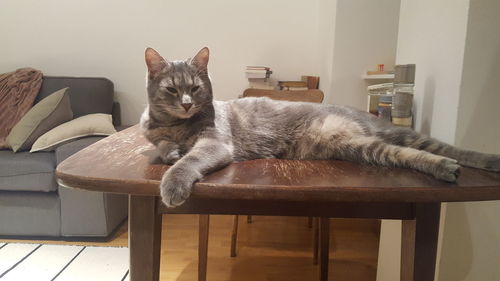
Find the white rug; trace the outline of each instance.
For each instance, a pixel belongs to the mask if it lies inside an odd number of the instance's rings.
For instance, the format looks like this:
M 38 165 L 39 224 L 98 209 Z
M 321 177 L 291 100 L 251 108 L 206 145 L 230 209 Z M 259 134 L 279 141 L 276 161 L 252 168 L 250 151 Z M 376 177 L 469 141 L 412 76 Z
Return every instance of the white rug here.
M 76 246 L 41 244 L 0 243 L 0 281 L 109 281 L 118 281 L 129 280 L 128 272 L 129 258 L 128 248 L 112 247 Z

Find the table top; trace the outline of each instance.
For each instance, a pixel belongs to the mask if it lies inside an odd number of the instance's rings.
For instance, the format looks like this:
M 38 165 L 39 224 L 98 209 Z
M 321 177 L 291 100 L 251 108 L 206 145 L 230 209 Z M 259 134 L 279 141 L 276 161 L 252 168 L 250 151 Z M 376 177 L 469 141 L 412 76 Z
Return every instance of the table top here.
M 234 163 L 205 177 L 194 185 L 192 197 L 203 198 L 265 200 L 361 202 L 436 202 L 496 200 L 500 199 L 500 173 L 493 173 L 471 168 L 461 168 L 461 175 L 456 183 L 447 183 L 413 170 L 398 168 L 391 168 L 357 164 L 344 161 L 259 159 Z M 106 138 L 74 154 L 59 165 L 56 172 L 59 183 L 64 186 L 89 190 L 140 195 L 159 195 L 158 187 L 161 177 L 169 166 L 162 164 L 156 159 L 157 151 L 141 134 L 138 126 L 134 126 Z

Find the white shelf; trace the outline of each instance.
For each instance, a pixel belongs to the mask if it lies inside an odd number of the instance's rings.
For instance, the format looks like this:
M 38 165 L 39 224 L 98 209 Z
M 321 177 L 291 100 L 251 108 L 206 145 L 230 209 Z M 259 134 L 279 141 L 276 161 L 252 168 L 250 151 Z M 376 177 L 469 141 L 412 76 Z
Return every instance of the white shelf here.
M 390 80 L 394 79 L 394 74 L 378 74 L 376 75 L 364 75 L 361 77 L 365 80 Z

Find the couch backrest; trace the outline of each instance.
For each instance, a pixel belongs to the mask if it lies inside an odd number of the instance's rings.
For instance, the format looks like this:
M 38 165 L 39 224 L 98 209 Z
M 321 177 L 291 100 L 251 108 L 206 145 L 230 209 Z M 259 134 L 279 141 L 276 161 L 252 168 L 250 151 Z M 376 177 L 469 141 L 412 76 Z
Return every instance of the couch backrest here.
M 35 102 L 36 103 L 52 93 L 64 87 L 69 87 L 70 100 L 73 113 L 75 118 L 85 115 L 95 113 L 101 113 L 112 114 L 113 108 L 114 85 L 111 81 L 105 78 L 70 77 L 66 77 L 44 76 L 43 79 L 41 88 Z

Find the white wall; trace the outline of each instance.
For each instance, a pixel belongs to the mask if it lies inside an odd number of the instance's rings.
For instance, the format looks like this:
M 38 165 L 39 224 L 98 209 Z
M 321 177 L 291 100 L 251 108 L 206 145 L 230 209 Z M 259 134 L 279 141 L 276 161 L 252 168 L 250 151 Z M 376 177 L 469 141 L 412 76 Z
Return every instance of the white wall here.
M 335 28 L 331 90 L 329 103 L 350 105 L 365 110 L 367 99 L 366 83 L 360 78 L 366 71 L 376 69 L 377 64 L 385 64 L 387 70 L 393 69 L 395 58 L 397 42 L 400 0 L 337 0 L 335 23 Z
M 300 75 L 319 75 L 323 70 L 324 57 L 320 52 L 320 44 L 328 34 L 319 34 L 328 30 L 319 28 L 321 5 L 329 5 L 325 0 L 293 1 L 280 0 L 270 1 L 261 0 L 243 1 L 220 0 L 208 1 L 163 1 L 155 0 L 141 1 L 99 0 L 79 1 L 55 0 L 42 1 L 34 0 L 2 0 L 0 4 L 0 73 L 14 70 L 21 67 L 30 66 L 41 70 L 48 75 L 101 76 L 107 77 L 115 83 L 116 99 L 121 102 L 124 124 L 135 124 L 146 102 L 144 86 L 145 73 L 144 50 L 147 46 L 154 47 L 168 59 L 183 59 L 193 55 L 204 45 L 211 47 L 211 61 L 209 67 L 214 86 L 214 94 L 217 99 L 235 99 L 248 85 L 243 71 L 246 65 L 268 65 L 272 67 L 276 79 L 300 79 Z
M 500 2 L 496 0 L 470 0 L 470 4 L 464 60 L 456 133 L 455 137 L 457 146 L 484 152 L 500 154 L 500 127 L 498 111 L 500 107 L 500 91 L 498 85 L 500 73 Z M 449 203 L 446 210 L 446 220 L 444 226 L 438 281 L 500 281 L 500 225 L 499 221 L 500 207 L 500 201 L 490 202 L 458 203 Z
M 396 61 L 397 64 L 416 63 L 415 92 L 415 126 L 416 130 L 444 141 L 453 144 L 455 140 L 461 78 L 462 72 L 468 9 L 468 0 L 442 0 L 438 1 L 428 0 L 401 0 Z M 399 281 L 400 242 L 393 246 L 394 241 L 401 241 L 401 223 L 389 221 L 382 221 L 382 227 L 377 280 L 382 281 Z M 441 219 L 444 220 L 446 215 L 446 206 L 443 206 Z M 442 232 L 440 239 L 442 242 Z
M 500 125 L 497 121 L 500 104 L 500 94 L 497 86 L 500 75 L 500 35 L 497 31 L 500 27 L 500 2 L 493 0 L 443 0 L 439 1 L 425 0 L 416 1 L 402 0 L 400 16 L 398 45 L 396 63 L 417 63 L 415 94 L 416 106 L 416 129 L 463 148 L 499 154 Z M 466 281 L 500 280 L 500 270 L 497 265 L 500 258 L 500 227 L 498 223 L 500 203 L 495 202 L 457 203 L 443 204 L 440 240 L 438 247 L 438 265 L 436 269 L 436 281 Z M 395 240 L 400 237 L 400 229 L 396 229 L 389 233 L 385 233 L 387 239 Z M 386 281 L 399 280 L 398 276 L 394 274 L 392 279 L 379 279 Z
M 458 104 L 466 34 L 467 16 L 469 0 L 421 0 L 417 1 L 407 0 L 402 0 L 401 5 L 396 62 L 399 64 L 416 63 L 415 87 L 416 123 L 416 130 L 449 143 L 453 143 L 455 138 L 455 132 L 458 109 Z
M 328 94 L 324 100 L 326 102 L 330 102 L 333 73 L 333 63 L 334 41 L 336 25 L 337 4 L 338 0 L 320 0 L 320 6 L 319 25 L 320 41 L 318 47 L 318 51 L 320 55 L 320 63 L 321 67 L 320 74 L 320 88 L 323 92 Z
M 391 69 L 394 63 L 399 5 L 399 0 L 370 1 L 328 0 L 290 1 L 283 0 L 267 1 L 263 0 L 245 1 L 218 0 L 212 1 L 168 1 L 150 0 L 146 1 L 118 0 L 99 1 L 29 0 L 0 0 L 0 32 L 2 36 L 0 47 L 0 73 L 27 66 L 38 68 L 48 75 L 99 76 L 109 77 L 115 84 L 116 98 L 122 105 L 123 122 L 127 124 L 135 124 L 146 102 L 144 86 L 145 68 L 142 51 L 148 46 L 155 48 L 168 59 L 183 59 L 193 55 L 205 44 L 211 48 L 210 74 L 213 80 L 215 97 L 222 100 L 236 98 L 248 85 L 243 73 L 246 65 L 268 65 L 272 67 L 275 79 L 288 80 L 299 79 L 301 75 L 321 75 L 320 88 L 325 91 L 325 102 L 345 104 L 364 109 L 366 102 L 366 84 L 359 78 L 368 69 L 373 69 L 379 63 L 384 63 Z

